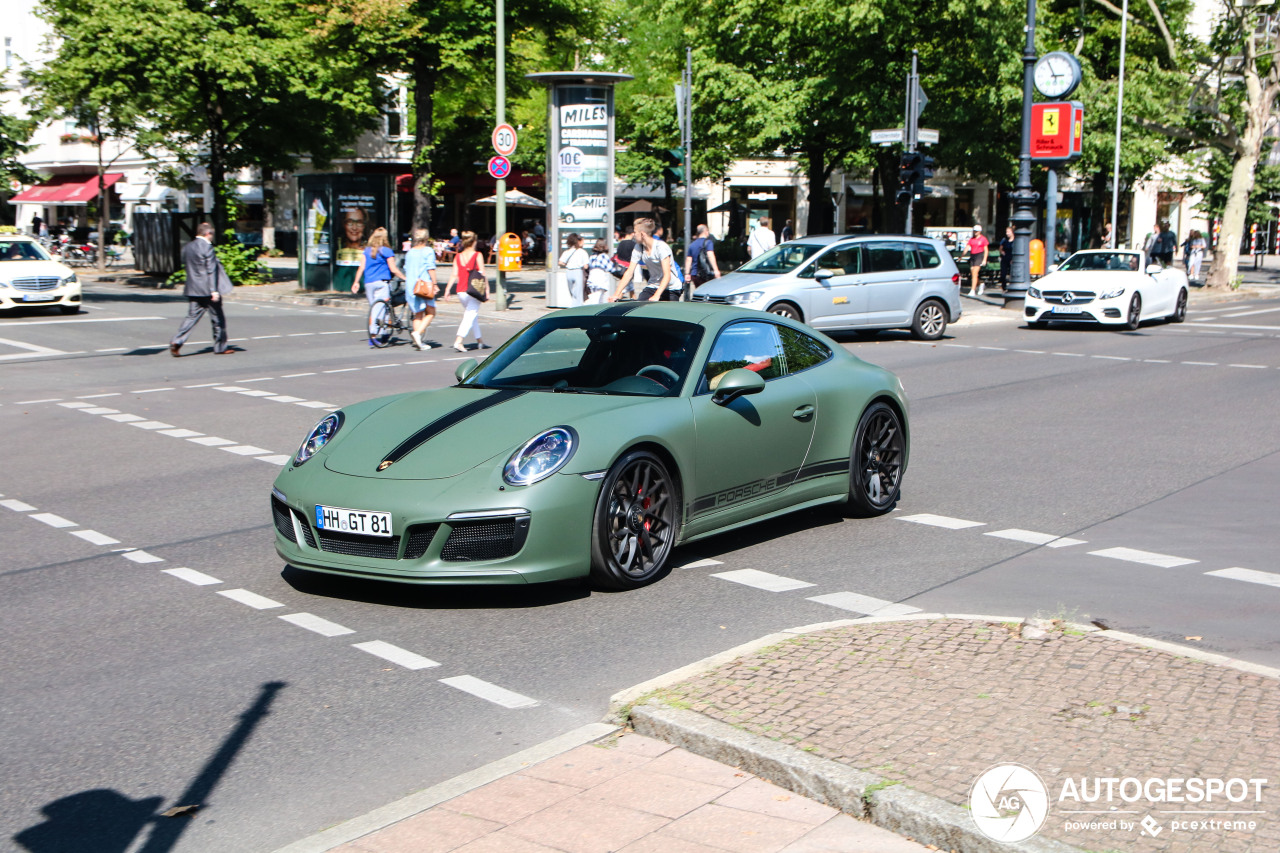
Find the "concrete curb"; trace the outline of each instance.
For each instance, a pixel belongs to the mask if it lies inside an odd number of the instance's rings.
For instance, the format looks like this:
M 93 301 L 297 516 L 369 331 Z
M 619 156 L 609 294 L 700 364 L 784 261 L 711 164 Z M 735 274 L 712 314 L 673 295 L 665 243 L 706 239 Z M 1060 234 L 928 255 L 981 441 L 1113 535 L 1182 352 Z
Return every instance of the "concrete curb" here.
M 413 816 L 438 804 L 457 797 L 518 771 L 524 767 L 556 756 L 582 745 L 594 742 L 617 733 L 618 727 L 603 723 L 592 723 L 580 727 L 565 734 L 493 762 L 344 822 L 280 848 L 274 853 L 323 853 Z

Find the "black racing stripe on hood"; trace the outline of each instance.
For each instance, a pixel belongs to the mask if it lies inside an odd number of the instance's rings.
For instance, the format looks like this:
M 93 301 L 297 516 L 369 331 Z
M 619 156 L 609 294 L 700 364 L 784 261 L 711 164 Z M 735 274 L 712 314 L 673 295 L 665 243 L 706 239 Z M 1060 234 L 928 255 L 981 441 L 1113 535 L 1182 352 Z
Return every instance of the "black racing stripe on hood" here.
M 524 390 L 498 390 L 485 397 L 462 406 L 423 427 L 397 446 L 385 457 L 378 470 L 382 470 L 390 463 L 395 463 L 438 434 L 474 415 L 528 393 Z
M 616 304 L 609 308 L 600 311 L 597 316 L 621 316 L 631 312 L 642 306 L 644 303 L 636 301 L 627 302 Z

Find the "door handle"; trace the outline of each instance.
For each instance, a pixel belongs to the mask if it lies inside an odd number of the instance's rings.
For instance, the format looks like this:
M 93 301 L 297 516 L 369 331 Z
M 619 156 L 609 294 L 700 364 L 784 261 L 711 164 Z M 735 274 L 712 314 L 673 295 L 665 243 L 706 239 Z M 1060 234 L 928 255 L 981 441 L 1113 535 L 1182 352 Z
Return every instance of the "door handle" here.
M 802 421 L 810 419 L 815 411 L 815 406 L 807 404 L 799 407 L 794 411 L 792 416 L 796 419 Z

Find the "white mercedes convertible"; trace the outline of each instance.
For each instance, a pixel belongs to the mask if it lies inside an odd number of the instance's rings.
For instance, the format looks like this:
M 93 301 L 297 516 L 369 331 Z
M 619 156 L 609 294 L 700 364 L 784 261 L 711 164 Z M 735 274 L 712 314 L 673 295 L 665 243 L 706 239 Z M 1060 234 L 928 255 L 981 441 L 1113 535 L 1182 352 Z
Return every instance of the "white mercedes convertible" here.
M 1186 317 L 1188 298 L 1188 278 L 1183 270 L 1149 262 L 1140 250 L 1107 250 L 1078 251 L 1029 287 L 1025 301 L 1025 317 L 1030 328 L 1042 328 L 1051 322 L 1065 322 L 1116 325 L 1132 330 L 1137 329 L 1142 322 L 1161 319 L 1181 323 Z

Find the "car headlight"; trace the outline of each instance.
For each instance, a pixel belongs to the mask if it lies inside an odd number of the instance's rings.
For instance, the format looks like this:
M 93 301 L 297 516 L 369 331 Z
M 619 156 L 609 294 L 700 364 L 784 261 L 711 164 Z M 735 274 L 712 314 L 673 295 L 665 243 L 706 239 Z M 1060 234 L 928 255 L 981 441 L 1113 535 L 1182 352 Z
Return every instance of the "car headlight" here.
M 310 432 L 295 455 L 294 465 L 299 466 L 311 458 L 337 434 L 344 422 L 344 417 L 340 411 L 328 415 L 319 422 Z
M 763 295 L 763 291 L 754 291 L 745 293 L 731 294 L 725 298 L 725 303 L 735 305 L 750 303 L 759 300 Z
M 76 274 L 73 273 L 68 276 L 61 279 L 59 286 L 64 286 L 77 283 L 78 279 Z
M 530 440 L 511 456 L 504 467 L 503 478 L 506 483 L 515 486 L 528 486 L 553 474 L 564 466 L 572 456 L 578 444 L 578 437 L 575 431 L 567 426 L 557 426 L 541 433 Z
M 1126 289 L 1123 286 L 1100 294 L 1099 299 L 1111 299 L 1123 295 Z
M 1035 299 L 1041 299 L 1042 295 L 1041 291 L 1034 287 L 1028 287 L 1028 296 Z

